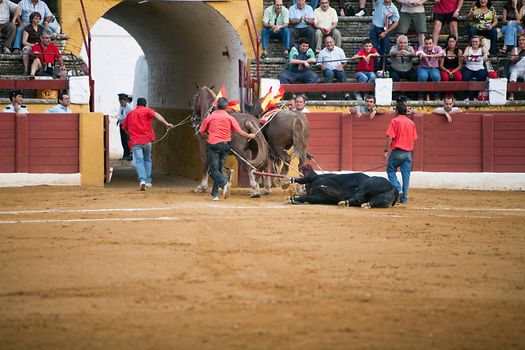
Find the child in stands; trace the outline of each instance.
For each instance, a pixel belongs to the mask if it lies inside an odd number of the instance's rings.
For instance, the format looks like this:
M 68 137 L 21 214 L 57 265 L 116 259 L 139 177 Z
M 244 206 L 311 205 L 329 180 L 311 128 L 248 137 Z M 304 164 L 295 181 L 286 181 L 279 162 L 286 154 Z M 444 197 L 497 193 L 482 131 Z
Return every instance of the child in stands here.
M 375 48 L 374 48 L 370 39 L 365 39 L 363 44 L 363 48 L 358 51 L 351 59 L 360 59 L 356 68 L 356 77 L 360 83 L 374 83 L 376 78 L 374 71 L 374 57 L 379 57 L 379 54 Z M 355 91 L 355 96 L 357 100 L 363 100 L 361 93 Z

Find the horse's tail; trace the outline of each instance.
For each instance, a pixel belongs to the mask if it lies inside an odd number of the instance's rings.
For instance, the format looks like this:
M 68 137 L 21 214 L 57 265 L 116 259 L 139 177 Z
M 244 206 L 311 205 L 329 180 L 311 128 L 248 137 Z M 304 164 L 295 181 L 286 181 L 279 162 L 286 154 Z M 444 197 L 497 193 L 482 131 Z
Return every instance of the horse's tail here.
M 304 164 L 306 157 L 306 150 L 308 146 L 309 140 L 309 136 L 310 130 L 308 120 L 303 116 L 295 116 L 293 123 L 293 132 L 292 136 L 293 142 L 293 154 L 299 158 L 299 165 Z
M 250 133 L 256 133 L 255 139 L 257 146 L 257 153 L 256 158 L 249 161 L 251 165 L 259 169 L 263 168 L 267 165 L 268 161 L 269 153 L 269 147 L 267 142 L 262 132 L 258 132 L 259 128 L 255 120 L 247 120 L 245 124 L 246 127 Z

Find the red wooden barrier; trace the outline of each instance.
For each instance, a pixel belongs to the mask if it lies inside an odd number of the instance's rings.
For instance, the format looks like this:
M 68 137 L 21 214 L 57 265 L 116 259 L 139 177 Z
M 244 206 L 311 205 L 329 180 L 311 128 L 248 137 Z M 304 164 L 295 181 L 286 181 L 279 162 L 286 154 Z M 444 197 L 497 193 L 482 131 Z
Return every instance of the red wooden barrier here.
M 478 112 L 454 115 L 453 123 L 448 123 L 444 117 L 430 114 L 420 114 L 412 118 L 416 124 L 418 135 L 414 151 L 413 170 L 435 172 L 525 172 L 525 118 L 519 113 L 507 113 L 503 112 L 485 113 Z M 377 116 L 371 121 L 366 114 L 359 118 L 348 114 L 334 113 L 310 113 L 306 115 L 310 122 L 311 130 L 310 144 L 308 150 L 324 170 L 384 171 L 386 163 L 383 157 L 387 125 L 394 116 Z

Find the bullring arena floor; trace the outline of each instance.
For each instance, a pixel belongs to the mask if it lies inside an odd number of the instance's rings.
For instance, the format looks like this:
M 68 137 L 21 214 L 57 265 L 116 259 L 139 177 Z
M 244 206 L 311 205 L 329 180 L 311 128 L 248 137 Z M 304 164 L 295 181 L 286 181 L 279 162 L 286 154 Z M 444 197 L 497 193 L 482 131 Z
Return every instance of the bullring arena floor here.
M 525 193 L 439 190 L 413 190 L 409 204 L 388 209 L 341 208 L 334 206 L 286 205 L 286 193 L 278 188 L 269 198 L 249 199 L 245 189 L 233 189 L 231 198 L 211 203 L 209 196 L 189 193 L 197 182 L 156 174 L 153 189 L 140 193 L 132 172 L 116 169 L 112 183 L 103 189 L 64 187 L 0 188 L 0 349 L 521 349 L 525 348 Z

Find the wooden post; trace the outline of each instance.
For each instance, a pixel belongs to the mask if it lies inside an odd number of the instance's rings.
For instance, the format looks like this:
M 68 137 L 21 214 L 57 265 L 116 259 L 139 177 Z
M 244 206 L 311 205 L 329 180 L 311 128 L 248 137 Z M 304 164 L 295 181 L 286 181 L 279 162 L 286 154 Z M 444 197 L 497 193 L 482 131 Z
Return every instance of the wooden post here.
M 481 119 L 482 125 L 481 147 L 482 155 L 482 172 L 494 172 L 494 114 L 483 114 Z
M 340 118 L 340 157 L 340 163 L 339 170 L 353 170 L 353 161 L 352 157 L 353 149 L 353 117 L 349 114 L 345 113 L 341 113 Z
M 15 162 L 16 166 L 15 171 L 19 173 L 28 173 L 28 160 L 29 156 L 28 151 L 28 116 L 25 114 L 16 114 L 16 127 L 16 158 Z
M 424 118 L 423 114 L 418 113 L 414 115 L 413 120 L 416 126 L 416 130 L 418 138 L 417 139 L 414 146 L 413 156 L 412 171 L 424 171 L 424 141 L 423 143 L 424 137 Z

